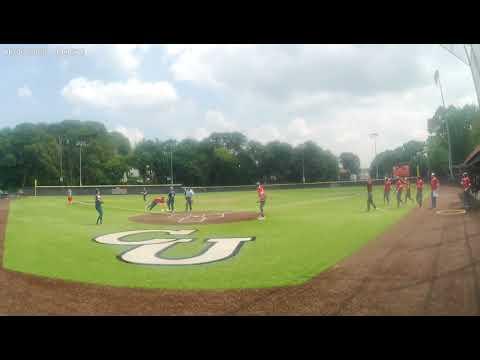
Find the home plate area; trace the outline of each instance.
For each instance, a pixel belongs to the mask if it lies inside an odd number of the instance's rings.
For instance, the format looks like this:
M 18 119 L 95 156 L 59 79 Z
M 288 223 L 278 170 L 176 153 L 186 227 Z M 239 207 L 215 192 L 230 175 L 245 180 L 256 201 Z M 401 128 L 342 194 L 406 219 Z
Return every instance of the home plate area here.
M 134 216 L 129 218 L 130 221 L 141 223 L 154 224 L 216 224 L 243 221 L 250 220 L 254 220 L 258 218 L 258 213 L 252 212 L 210 211 L 205 211 L 201 212 L 195 212 L 189 213 L 181 212 L 170 214 L 172 213 L 152 213 Z

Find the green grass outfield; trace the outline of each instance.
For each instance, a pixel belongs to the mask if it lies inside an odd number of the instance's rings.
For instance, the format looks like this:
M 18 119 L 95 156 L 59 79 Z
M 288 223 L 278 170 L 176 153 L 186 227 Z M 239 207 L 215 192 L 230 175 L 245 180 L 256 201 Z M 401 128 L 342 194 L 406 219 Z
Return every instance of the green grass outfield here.
M 93 202 L 93 197 L 75 197 L 76 204 L 68 207 L 65 197 L 32 197 L 11 202 L 4 253 L 4 266 L 8 269 L 49 277 L 91 283 L 127 287 L 182 289 L 209 289 L 260 288 L 301 284 L 353 253 L 394 224 L 415 206 L 413 202 L 399 209 L 394 204 L 394 194 L 390 208 L 383 205 L 383 188 L 377 185 L 373 198 L 381 210 L 366 212 L 366 189 L 362 187 L 350 187 L 321 189 L 267 190 L 266 221 L 257 220 L 223 224 L 170 226 L 166 225 L 149 225 L 130 222 L 127 217 L 143 213 L 144 205 L 141 195 L 114 196 L 104 195 L 104 225 L 95 225 L 97 214 L 93 205 L 80 205 L 78 201 Z M 95 236 L 123 231 L 149 229 L 193 229 L 198 229 L 193 243 L 175 245 L 164 254 L 172 257 L 195 256 L 205 247 L 204 239 L 208 237 L 229 236 L 255 236 L 256 240 L 245 243 L 237 255 L 226 260 L 208 264 L 187 266 L 158 266 L 129 264 L 119 260 L 115 257 L 130 247 L 99 244 L 92 240 Z M 194 210 L 235 210 L 256 211 L 256 191 L 247 192 L 198 193 L 194 200 Z M 176 204 L 178 210 L 184 209 L 184 196 L 178 194 Z M 416 197 L 413 188 L 412 197 Z

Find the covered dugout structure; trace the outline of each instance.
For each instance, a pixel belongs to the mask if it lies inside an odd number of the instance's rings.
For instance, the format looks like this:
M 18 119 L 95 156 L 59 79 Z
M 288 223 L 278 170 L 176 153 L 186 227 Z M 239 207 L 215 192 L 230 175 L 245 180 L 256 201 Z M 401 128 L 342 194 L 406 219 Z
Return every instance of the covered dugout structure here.
M 472 191 L 476 199 L 478 200 L 478 195 L 480 188 L 480 145 L 478 145 L 467 157 L 463 163 L 457 167 L 460 172 L 468 172 L 472 183 Z

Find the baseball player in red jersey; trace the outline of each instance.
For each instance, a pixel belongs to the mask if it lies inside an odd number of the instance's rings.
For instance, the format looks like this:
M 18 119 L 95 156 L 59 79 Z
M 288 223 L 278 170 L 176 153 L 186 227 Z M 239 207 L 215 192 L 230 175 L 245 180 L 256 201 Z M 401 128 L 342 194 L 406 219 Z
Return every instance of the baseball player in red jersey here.
M 437 199 L 440 185 L 440 183 L 438 179 L 435 175 L 435 173 L 432 173 L 431 184 L 431 189 L 432 205 L 432 209 L 436 208 L 437 203 Z
M 259 198 L 258 202 L 260 205 L 260 215 L 258 219 L 260 220 L 264 220 L 265 219 L 264 212 L 264 207 L 266 199 L 266 195 L 265 190 L 262 184 L 258 183 L 257 182 L 258 186 L 257 189 L 257 193 Z
M 422 178 L 420 177 L 418 177 L 416 183 L 416 190 L 417 188 L 416 196 L 416 200 L 419 207 L 422 207 L 423 203 L 423 189 L 424 183 Z
M 470 207 L 470 199 L 471 183 L 470 179 L 467 173 L 465 171 L 461 180 L 461 183 L 463 187 L 464 191 L 464 206 L 465 210 L 468 210 Z
M 159 204 L 162 204 L 163 206 L 164 207 L 165 205 L 165 198 L 164 196 L 160 196 L 155 198 L 154 198 L 148 207 L 149 212 L 150 211 L 156 206 Z M 166 211 L 165 210 L 163 207 L 162 211 Z
M 72 190 L 70 189 L 68 189 L 67 194 L 67 200 L 69 205 L 72 205 L 73 201 L 73 199 Z
M 410 182 L 408 178 L 406 176 L 403 180 L 405 191 L 406 192 L 405 199 L 405 203 L 407 203 L 407 199 L 410 199 L 413 203 L 413 199 L 411 197 L 411 193 Z
M 403 180 L 402 182 L 401 178 L 398 178 L 396 182 L 397 203 L 397 208 L 399 208 L 401 203 L 402 203 L 402 198 L 403 184 Z

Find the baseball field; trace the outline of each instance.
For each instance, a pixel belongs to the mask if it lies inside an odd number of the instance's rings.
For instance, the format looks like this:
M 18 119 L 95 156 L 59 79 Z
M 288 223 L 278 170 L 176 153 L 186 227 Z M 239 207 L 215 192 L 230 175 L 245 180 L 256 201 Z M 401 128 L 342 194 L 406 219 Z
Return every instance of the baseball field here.
M 366 213 L 366 189 L 362 187 L 339 187 L 319 189 L 267 190 L 266 219 L 261 221 L 256 218 L 237 222 L 209 223 L 202 220 L 203 212 L 221 214 L 258 211 L 256 191 L 201 193 L 195 195 L 193 209 L 199 221 L 181 223 L 186 217 L 184 196 L 177 194 L 176 206 L 179 222 L 168 224 L 142 223 L 131 220 L 138 215 L 146 219 L 163 219 L 168 216 L 157 206 L 151 213 L 145 213 L 145 203 L 140 195 L 104 195 L 104 220 L 102 225 L 95 225 L 97 216 L 91 196 L 74 196 L 74 205 L 68 205 L 65 197 L 29 197 L 11 202 L 5 239 L 3 264 L 6 269 L 51 278 L 85 283 L 123 287 L 158 289 L 238 289 L 279 287 L 304 283 L 353 253 L 385 231 L 407 214 L 416 205 L 412 201 L 398 210 L 393 200 L 389 206 L 383 204 L 383 188 L 377 187 L 373 196 L 378 208 Z M 143 242 L 162 237 L 174 240 L 180 237 L 172 233 L 166 233 L 159 230 L 197 230 L 189 235 L 190 241 L 177 243 L 163 251 L 161 257 L 168 259 L 192 258 L 215 248 L 206 239 L 242 238 L 251 240 L 242 243 L 231 256 L 209 263 L 177 266 L 141 264 L 124 261 L 119 257 Z M 94 240 L 104 235 L 138 230 L 158 230 L 123 237 L 121 245 L 106 244 Z

